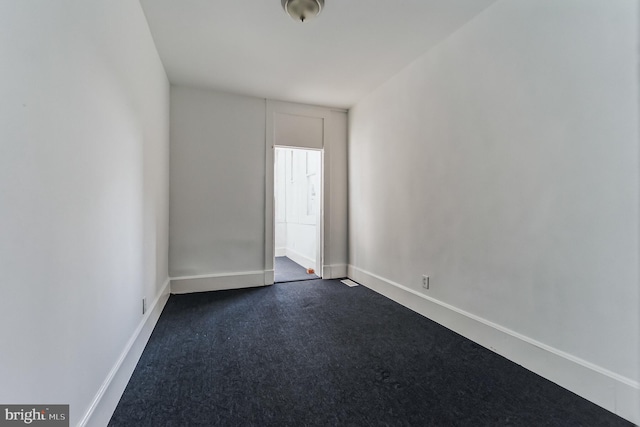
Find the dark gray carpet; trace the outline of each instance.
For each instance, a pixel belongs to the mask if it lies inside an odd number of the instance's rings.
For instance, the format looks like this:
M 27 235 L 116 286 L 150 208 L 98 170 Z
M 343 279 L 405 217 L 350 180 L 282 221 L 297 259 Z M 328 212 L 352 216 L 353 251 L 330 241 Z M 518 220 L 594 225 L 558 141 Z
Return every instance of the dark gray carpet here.
M 626 421 L 362 286 L 350 288 L 336 280 L 316 280 L 245 290 L 225 291 L 171 296 L 110 422 L 110 426 L 520 426 L 630 426 Z
M 287 257 L 275 257 L 275 282 L 277 283 L 307 280 L 318 279 L 319 276 L 312 274 L 306 274 L 306 268 L 296 263 Z

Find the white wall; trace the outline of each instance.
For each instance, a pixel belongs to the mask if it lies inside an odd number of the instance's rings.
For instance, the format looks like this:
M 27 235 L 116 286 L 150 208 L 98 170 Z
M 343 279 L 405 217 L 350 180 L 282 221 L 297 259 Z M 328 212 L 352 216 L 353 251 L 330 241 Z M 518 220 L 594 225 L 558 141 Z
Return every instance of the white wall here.
M 71 404 L 71 425 L 76 425 L 87 413 L 143 320 L 141 301 L 144 296 L 151 304 L 159 295 L 167 278 L 168 212 L 169 85 L 138 2 L 121 0 L 69 1 L 8 1 L 0 2 L 0 58 L 0 94 L 0 270 L 2 274 L 0 314 L 0 403 L 52 403 Z
M 171 132 L 170 272 L 173 292 L 187 292 L 262 285 L 273 281 L 273 260 L 269 266 L 265 252 L 268 231 L 265 226 L 267 193 L 273 201 L 273 174 L 268 180 L 266 164 L 273 165 L 273 148 L 269 147 L 271 161 L 267 160 L 266 136 L 268 127 L 274 125 L 266 119 L 266 101 L 262 99 L 186 87 L 171 86 Z M 333 218 L 328 232 L 333 236 L 330 244 L 325 243 L 325 251 L 331 261 L 342 264 L 346 274 L 347 254 L 346 215 L 336 218 L 347 206 L 346 159 L 335 162 L 328 177 L 334 190 L 330 195 L 331 203 L 338 207 L 335 213 L 325 201 L 325 211 Z M 325 111 L 333 118 L 327 128 L 330 134 L 324 152 L 335 150 L 337 156 L 346 153 L 346 112 L 333 112 L 319 107 L 308 107 Z M 296 104 L 276 103 L 289 106 L 295 111 Z
M 174 86 L 171 90 L 171 155 L 170 260 L 170 277 L 249 272 L 263 270 L 265 152 L 264 154 L 265 103 L 263 99 Z
M 501 0 L 366 97 L 350 111 L 349 177 L 350 181 L 350 261 L 354 275 L 404 286 L 415 299 L 421 294 L 522 337 L 637 390 L 639 361 L 638 226 L 638 2 L 623 0 Z M 628 396 L 615 395 L 611 406 L 623 407 Z M 422 274 L 430 275 L 430 291 L 421 288 Z
M 331 194 L 330 200 L 325 200 L 324 210 L 325 220 L 324 245 L 330 249 L 325 253 L 324 264 L 331 268 L 331 277 L 338 278 L 345 277 L 347 272 L 343 272 L 342 266 L 348 263 L 349 257 L 349 235 L 348 226 L 349 222 L 348 187 L 348 113 L 334 110 L 330 112 L 330 125 L 328 129 L 328 139 L 332 143 L 324 149 L 324 192 L 329 187 Z

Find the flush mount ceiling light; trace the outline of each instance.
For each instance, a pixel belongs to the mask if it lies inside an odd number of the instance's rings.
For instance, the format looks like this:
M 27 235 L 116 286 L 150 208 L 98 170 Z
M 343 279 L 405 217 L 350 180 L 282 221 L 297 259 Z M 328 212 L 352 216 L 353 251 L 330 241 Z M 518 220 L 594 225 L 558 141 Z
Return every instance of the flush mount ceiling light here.
M 324 6 L 324 0 L 282 0 L 282 6 L 284 9 L 294 20 L 303 22 L 314 17 L 320 13 Z

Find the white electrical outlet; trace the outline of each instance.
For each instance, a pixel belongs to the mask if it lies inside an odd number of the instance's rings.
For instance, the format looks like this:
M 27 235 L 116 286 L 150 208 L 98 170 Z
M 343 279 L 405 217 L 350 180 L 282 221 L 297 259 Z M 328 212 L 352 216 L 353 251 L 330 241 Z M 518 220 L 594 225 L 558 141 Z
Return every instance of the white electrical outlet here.
M 430 283 L 429 282 L 429 276 L 423 275 L 422 278 L 422 287 L 425 289 L 429 290 Z
M 142 301 L 142 314 L 144 315 L 146 312 L 147 307 L 146 306 L 146 298 L 143 298 Z

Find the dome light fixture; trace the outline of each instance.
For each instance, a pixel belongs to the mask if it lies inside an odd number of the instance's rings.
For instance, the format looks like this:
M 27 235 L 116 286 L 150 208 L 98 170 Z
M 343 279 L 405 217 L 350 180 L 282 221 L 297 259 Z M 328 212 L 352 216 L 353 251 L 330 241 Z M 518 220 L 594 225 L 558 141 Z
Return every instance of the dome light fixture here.
M 282 0 L 282 6 L 287 13 L 296 21 L 304 22 L 309 19 L 313 18 L 321 12 L 324 6 L 324 0 Z

